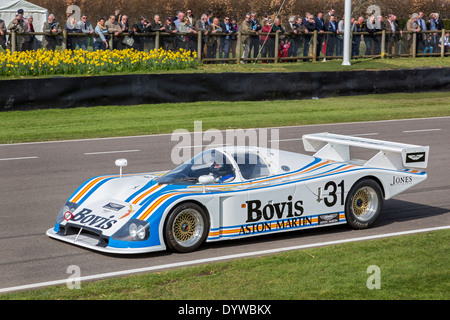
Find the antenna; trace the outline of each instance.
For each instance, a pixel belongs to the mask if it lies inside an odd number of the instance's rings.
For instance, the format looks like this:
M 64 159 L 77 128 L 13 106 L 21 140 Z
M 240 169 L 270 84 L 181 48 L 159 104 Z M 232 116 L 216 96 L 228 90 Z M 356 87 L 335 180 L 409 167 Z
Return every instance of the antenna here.
M 127 159 L 121 158 L 123 159 L 118 159 L 115 161 L 115 165 L 119 167 L 120 167 L 120 178 L 122 178 L 122 167 L 127 166 Z

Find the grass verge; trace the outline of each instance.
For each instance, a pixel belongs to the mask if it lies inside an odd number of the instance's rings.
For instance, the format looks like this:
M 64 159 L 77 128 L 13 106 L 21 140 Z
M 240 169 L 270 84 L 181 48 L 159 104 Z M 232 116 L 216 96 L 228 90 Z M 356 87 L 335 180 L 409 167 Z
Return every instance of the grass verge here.
M 281 126 L 381 120 L 443 116 L 450 116 L 450 94 L 446 92 L 429 92 L 425 93 L 405 93 L 342 97 L 314 100 L 266 101 L 248 102 L 208 102 L 121 106 L 110 106 L 83 108 L 0 112 L 0 143 L 4 144 L 9 143 L 107 137 L 169 133 L 176 129 L 186 129 L 192 132 L 195 120 L 202 120 L 203 131 L 212 128 L 219 129 Z
M 305 250 L 293 251 L 269 256 L 202 265 L 169 271 L 84 283 L 79 290 L 58 286 L 36 290 L 2 295 L 0 299 L 93 299 L 109 299 L 206 300 L 311 300 L 326 299 L 417 300 L 450 300 L 450 282 L 449 257 L 450 229 L 432 232 L 363 242 L 356 242 Z M 373 283 L 371 277 L 375 273 L 368 266 L 379 266 L 379 289 L 369 289 L 366 282 Z

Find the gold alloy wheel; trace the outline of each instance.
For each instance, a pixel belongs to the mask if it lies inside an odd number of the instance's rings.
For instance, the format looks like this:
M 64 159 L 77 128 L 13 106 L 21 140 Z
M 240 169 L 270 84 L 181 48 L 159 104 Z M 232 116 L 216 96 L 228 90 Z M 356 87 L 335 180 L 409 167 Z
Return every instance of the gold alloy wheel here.
M 200 240 L 202 236 L 204 227 L 203 220 L 200 213 L 196 209 L 189 208 L 182 211 L 178 214 L 174 220 L 172 227 L 172 231 L 176 242 L 180 245 L 184 247 L 190 246 L 194 244 Z
M 352 202 L 352 209 L 355 215 L 358 219 L 366 221 L 370 219 L 376 213 L 378 206 L 378 199 L 376 191 L 370 187 L 366 186 L 361 188 L 356 192 Z

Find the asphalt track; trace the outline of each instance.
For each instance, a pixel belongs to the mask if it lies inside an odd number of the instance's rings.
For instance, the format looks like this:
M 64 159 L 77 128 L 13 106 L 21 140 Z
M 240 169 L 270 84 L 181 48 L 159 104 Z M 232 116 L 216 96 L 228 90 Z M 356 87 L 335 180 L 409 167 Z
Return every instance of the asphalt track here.
M 450 117 L 433 118 L 273 128 L 268 130 L 278 130 L 278 141 L 280 149 L 304 153 L 301 136 L 307 133 L 328 132 L 430 146 L 430 152 L 427 181 L 386 202 L 382 216 L 372 228 L 358 231 L 342 226 L 297 231 L 274 235 L 262 236 L 245 239 L 205 244 L 197 251 L 186 254 L 166 252 L 137 255 L 113 255 L 98 253 L 48 238 L 44 232 L 53 226 L 58 212 L 67 198 L 79 185 L 90 177 L 119 172 L 113 160 L 123 157 L 129 159 L 124 173 L 149 172 L 174 168 L 170 156 L 173 149 L 180 141 L 171 141 L 171 134 L 161 135 L 5 145 L 0 146 L 0 293 L 63 282 L 73 274 L 68 266 L 78 266 L 83 279 L 96 279 L 105 276 L 164 269 L 220 259 L 237 258 L 242 256 L 274 253 L 284 248 L 297 249 L 355 239 L 368 240 L 385 235 L 393 235 L 441 227 L 447 228 L 450 224 L 450 173 L 448 161 L 450 157 Z

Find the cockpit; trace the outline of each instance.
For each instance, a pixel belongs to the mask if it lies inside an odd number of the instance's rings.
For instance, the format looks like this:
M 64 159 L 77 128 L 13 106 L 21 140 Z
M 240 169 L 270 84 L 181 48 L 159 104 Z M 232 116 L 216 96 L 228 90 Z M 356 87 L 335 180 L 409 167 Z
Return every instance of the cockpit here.
M 272 173 L 269 167 L 259 154 L 253 150 L 247 149 L 235 149 L 227 150 L 209 149 L 197 155 L 166 174 L 157 179 L 159 184 L 196 184 L 200 183 L 199 178 L 208 176 L 211 183 L 221 183 L 238 182 L 255 179 L 271 175 Z

